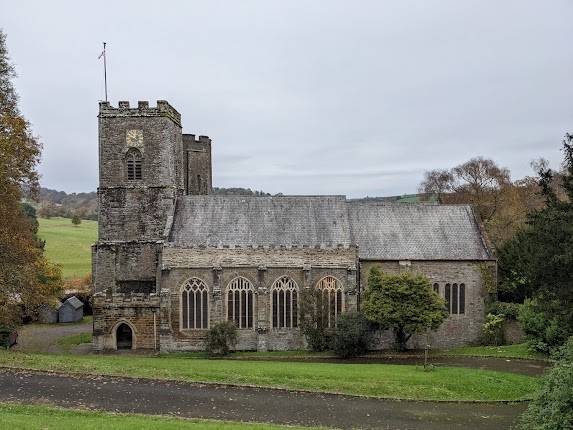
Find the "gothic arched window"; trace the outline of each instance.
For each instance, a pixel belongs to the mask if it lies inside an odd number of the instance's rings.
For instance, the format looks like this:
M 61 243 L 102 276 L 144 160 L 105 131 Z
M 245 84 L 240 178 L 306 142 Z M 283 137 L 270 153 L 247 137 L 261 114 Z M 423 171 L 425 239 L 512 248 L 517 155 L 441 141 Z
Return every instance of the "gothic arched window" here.
M 253 302 L 254 288 L 250 281 L 242 277 L 237 277 L 230 282 L 227 288 L 227 319 L 234 322 L 239 329 L 252 328 L 253 326 Z
M 465 303 L 466 287 L 464 283 L 459 284 L 455 283 L 451 285 L 446 283 L 444 294 L 447 308 L 450 314 L 465 314 Z
M 130 148 L 126 155 L 126 162 L 127 180 L 142 180 L 142 157 L 141 153 L 138 149 L 134 148 Z
M 318 281 L 316 288 L 321 292 L 319 305 L 324 311 L 323 320 L 324 318 L 323 325 L 326 327 L 335 327 L 338 316 L 342 311 L 343 307 L 343 295 L 341 283 L 335 278 L 331 276 L 326 276 Z
M 289 328 L 298 326 L 298 288 L 296 283 L 291 278 L 284 276 L 275 281 L 271 289 L 272 305 L 272 312 L 273 328 Z
M 208 325 L 209 317 L 208 312 L 209 308 L 208 299 L 208 289 L 206 283 L 197 278 L 191 278 L 185 282 L 181 289 L 181 329 L 208 329 Z

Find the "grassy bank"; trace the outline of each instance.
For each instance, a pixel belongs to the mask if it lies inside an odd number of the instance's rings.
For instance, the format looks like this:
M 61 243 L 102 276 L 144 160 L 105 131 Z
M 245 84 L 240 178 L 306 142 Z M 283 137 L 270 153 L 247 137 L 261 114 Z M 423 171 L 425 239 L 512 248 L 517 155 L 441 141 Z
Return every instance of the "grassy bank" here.
M 475 346 L 461 347 L 436 351 L 436 353 L 443 353 L 444 355 L 465 356 L 490 357 L 507 358 L 544 360 L 549 359 L 547 355 L 533 351 L 528 348 L 526 343 L 521 344 L 498 346 Z
M 290 427 L 266 424 L 235 423 L 210 420 L 201 420 L 195 419 L 191 420 L 130 414 L 116 414 L 101 412 L 66 409 L 44 406 L 32 406 L 0 403 L 0 413 L 2 428 L 9 428 L 13 430 L 35 429 L 42 430 L 74 430 L 80 427 L 84 430 L 91 430 L 112 429 L 119 430 L 136 428 L 140 430 L 253 430 L 280 429 L 301 430 L 318 429 L 314 427 Z
M 0 366 L 43 370 L 62 371 L 67 373 L 141 377 L 147 378 L 193 382 L 222 383 L 341 393 L 379 397 L 424 400 L 467 400 L 490 401 L 530 399 L 537 386 L 537 379 L 526 376 L 475 369 L 457 368 L 437 368 L 428 372 L 416 366 L 404 365 L 362 364 L 308 363 L 224 360 L 212 360 L 172 357 L 141 357 L 112 355 L 98 356 L 55 355 L 49 354 L 29 354 L 5 351 L 0 351 Z
M 39 218 L 39 229 L 38 234 L 40 238 L 46 242 L 45 249 L 46 256 L 51 262 L 61 264 L 63 268 L 63 276 L 68 279 L 79 278 L 83 277 L 91 272 L 91 246 L 97 239 L 97 222 L 89 220 L 82 220 L 81 225 L 75 226 L 71 223 L 71 219 L 57 217 L 49 219 Z
M 92 332 L 84 332 L 86 333 L 81 333 L 64 337 L 58 340 L 58 345 L 60 345 L 65 351 L 69 352 L 71 348 L 78 345 L 92 342 Z

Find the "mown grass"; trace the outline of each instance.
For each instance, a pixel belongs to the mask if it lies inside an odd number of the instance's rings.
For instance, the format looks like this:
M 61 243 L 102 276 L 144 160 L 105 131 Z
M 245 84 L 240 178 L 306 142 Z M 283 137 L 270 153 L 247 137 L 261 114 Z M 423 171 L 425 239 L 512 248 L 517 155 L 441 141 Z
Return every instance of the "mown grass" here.
M 435 353 L 441 353 L 445 355 L 464 356 L 491 357 L 525 359 L 548 360 L 548 356 L 544 354 L 533 351 L 528 348 L 526 343 L 521 344 L 498 346 L 472 346 L 460 347 L 444 350 L 439 350 Z
M 267 424 L 241 423 L 196 419 L 184 419 L 141 415 L 135 414 L 122 414 L 57 408 L 48 406 L 5 404 L 0 403 L 0 420 L 1 428 L 16 430 L 75 430 L 79 428 L 83 430 L 94 430 L 109 429 L 120 430 L 127 429 L 150 430 L 251 430 L 281 429 L 300 430 L 319 429 L 316 427 L 291 427 Z
M 351 394 L 378 397 L 423 400 L 466 400 L 489 401 L 530 399 L 537 386 L 537 379 L 527 376 L 475 369 L 442 367 L 426 372 L 420 367 L 408 365 L 315 363 L 226 360 L 212 360 L 163 356 L 157 357 L 137 357 L 130 355 L 82 356 L 46 354 L 31 354 L 9 351 L 0 351 L 0 366 L 64 372 L 78 374 L 91 374 L 115 376 L 125 376 L 193 382 L 221 383 Z
M 58 343 L 65 351 L 69 351 L 73 347 L 81 344 L 88 343 L 92 342 L 92 332 L 85 332 L 81 333 L 64 337 L 59 339 Z
M 64 278 L 69 279 L 81 278 L 91 272 L 91 246 L 97 239 L 97 222 L 89 220 L 82 220 L 81 225 L 75 226 L 71 223 L 71 219 L 56 217 L 49 219 L 39 218 L 39 227 L 38 234 L 40 238 L 46 242 L 45 251 L 47 258 L 52 262 L 62 265 Z
M 233 351 L 229 357 L 229 358 L 254 357 L 279 357 L 277 358 L 286 357 L 316 358 L 325 357 L 330 357 L 335 356 L 334 351 L 315 352 L 307 350 L 288 350 L 286 351 Z M 184 352 L 171 352 L 162 354 L 162 356 L 170 358 L 209 358 L 207 351 L 186 351 Z

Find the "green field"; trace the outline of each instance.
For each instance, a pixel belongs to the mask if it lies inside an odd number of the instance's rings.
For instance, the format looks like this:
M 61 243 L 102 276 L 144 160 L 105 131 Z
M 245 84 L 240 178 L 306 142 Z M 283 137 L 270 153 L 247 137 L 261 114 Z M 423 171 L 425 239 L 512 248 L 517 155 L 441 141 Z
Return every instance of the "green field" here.
M 163 356 L 157 357 L 139 357 L 116 355 L 93 356 L 42 354 L 0 351 L 0 367 L 6 367 L 65 372 L 69 374 L 141 377 L 145 378 L 191 382 L 220 383 L 339 393 L 377 397 L 422 400 L 467 400 L 490 401 L 530 399 L 538 385 L 537 378 L 500 372 L 454 367 L 440 367 L 426 372 L 421 367 L 409 365 L 312 363 L 224 360 L 212 360 Z
M 118 430 L 127 429 L 150 430 L 269 430 L 279 429 L 300 430 L 304 429 L 308 430 L 317 429 L 316 427 L 296 427 L 265 424 L 236 423 L 210 420 L 169 418 L 165 417 L 148 416 L 133 414 L 122 414 L 80 410 L 65 409 L 45 406 L 8 404 L 0 404 L 0 414 L 2 428 L 9 428 L 13 430 L 74 430 L 78 428 L 85 430 L 113 429 Z
M 49 219 L 39 218 L 39 229 L 38 234 L 40 238 L 46 242 L 45 251 L 47 258 L 52 262 L 62 265 L 64 278 L 69 279 L 80 278 L 91 273 L 91 246 L 97 239 L 97 222 L 89 220 L 82 220 L 81 225 L 75 226 L 71 223 L 71 219 L 58 217 Z

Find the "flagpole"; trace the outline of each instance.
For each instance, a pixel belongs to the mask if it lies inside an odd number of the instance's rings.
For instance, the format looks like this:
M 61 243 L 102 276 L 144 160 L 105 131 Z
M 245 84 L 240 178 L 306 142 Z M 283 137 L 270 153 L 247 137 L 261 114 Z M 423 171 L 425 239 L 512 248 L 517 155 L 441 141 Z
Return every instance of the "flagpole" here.
M 107 83 L 107 79 L 106 60 L 106 42 L 103 42 L 103 50 L 104 70 L 104 79 L 105 95 L 105 99 L 106 103 L 108 100 Z

